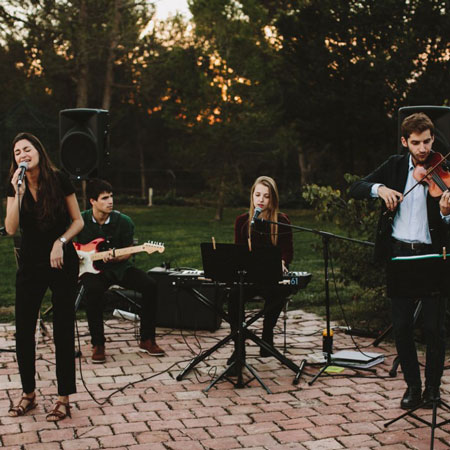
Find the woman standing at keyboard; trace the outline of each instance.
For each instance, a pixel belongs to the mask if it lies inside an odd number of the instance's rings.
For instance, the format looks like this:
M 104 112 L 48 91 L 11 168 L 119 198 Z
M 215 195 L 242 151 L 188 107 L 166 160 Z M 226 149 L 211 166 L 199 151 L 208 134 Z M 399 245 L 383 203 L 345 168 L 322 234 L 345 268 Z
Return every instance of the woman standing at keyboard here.
M 253 247 L 272 245 L 281 248 L 282 268 L 285 273 L 293 258 L 293 241 L 291 228 L 265 222 L 256 221 L 252 226 L 251 220 L 255 212 L 255 208 L 260 208 L 259 218 L 274 222 L 290 224 L 288 216 L 279 211 L 279 198 L 277 186 L 275 180 L 267 176 L 260 176 L 255 181 L 251 189 L 249 211 L 237 217 L 235 222 L 234 235 L 236 244 L 248 244 Z M 245 291 L 246 301 L 258 295 L 265 299 L 265 310 L 263 326 L 262 339 L 273 346 L 273 330 L 286 300 L 280 293 L 277 285 L 247 287 Z M 231 327 L 236 326 L 238 310 L 237 291 L 232 293 L 230 301 L 229 312 L 232 322 Z M 261 348 L 260 353 L 263 357 L 271 355 Z

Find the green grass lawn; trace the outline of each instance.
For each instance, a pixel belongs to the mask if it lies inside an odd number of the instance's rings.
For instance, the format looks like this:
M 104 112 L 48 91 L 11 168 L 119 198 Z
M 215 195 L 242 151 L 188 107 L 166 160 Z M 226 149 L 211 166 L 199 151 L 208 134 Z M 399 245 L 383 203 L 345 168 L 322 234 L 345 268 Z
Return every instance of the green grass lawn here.
M 166 252 L 149 255 L 142 253 L 135 256 L 136 265 L 142 269 L 147 270 L 168 262 L 172 268 L 185 267 L 201 269 L 200 242 L 211 242 L 211 238 L 215 237 L 216 242 L 233 243 L 234 218 L 245 210 L 241 208 L 229 208 L 225 210 L 223 222 L 213 221 L 214 213 L 213 208 L 173 206 L 156 206 L 150 207 L 117 205 L 117 209 L 133 218 L 136 226 L 135 236 L 140 243 L 151 241 L 164 242 Z M 307 288 L 299 291 L 290 304 L 291 309 L 301 308 L 312 310 L 321 314 L 325 314 L 325 294 L 323 266 L 323 257 L 320 237 L 312 233 L 302 231 L 294 233 L 294 258 L 290 270 L 312 272 L 312 279 Z M 0 266 L 0 322 L 13 320 L 15 265 L 13 247 L 13 238 L 3 236 L 0 240 L 1 261 Z M 329 224 L 316 222 L 313 210 L 285 210 L 294 225 L 338 233 L 340 232 Z M 352 296 L 355 286 L 339 286 L 339 291 L 343 301 L 348 307 L 352 307 Z M 341 311 L 337 305 L 333 283 L 330 281 L 330 289 L 332 309 L 332 319 L 336 320 L 341 317 Z M 50 301 L 47 293 L 45 305 Z

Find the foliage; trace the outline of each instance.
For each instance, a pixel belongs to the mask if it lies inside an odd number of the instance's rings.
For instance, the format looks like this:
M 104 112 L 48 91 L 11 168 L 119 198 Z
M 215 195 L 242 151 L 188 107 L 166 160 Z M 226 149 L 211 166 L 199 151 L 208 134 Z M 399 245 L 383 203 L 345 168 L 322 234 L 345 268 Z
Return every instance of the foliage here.
M 340 191 L 327 186 L 308 185 L 304 188 L 303 195 L 306 201 L 314 207 L 317 219 L 335 224 L 344 235 L 330 238 L 330 253 L 332 264 L 336 264 L 340 268 L 334 274 L 338 282 L 348 286 L 352 283 L 356 283 L 358 287 L 353 293 L 352 302 L 359 304 L 360 314 L 360 325 L 375 329 L 381 329 L 380 324 L 388 322 L 389 312 L 389 304 L 386 298 L 384 268 L 374 264 L 372 257 L 373 251 L 373 244 L 379 212 L 379 205 L 377 201 L 370 200 L 356 201 Z M 358 177 L 346 173 L 345 178 L 349 184 L 355 181 Z M 352 241 L 344 240 L 346 238 L 354 239 Z M 372 246 L 366 244 L 371 241 Z
M 401 106 L 417 104 L 447 105 L 450 77 L 448 53 L 449 3 L 435 0 L 239 0 L 190 0 L 191 23 L 177 16 L 165 22 L 154 21 L 154 2 L 147 0 L 7 0 L 0 3 L 0 56 L 3 96 L 0 108 L 2 142 L 8 143 L 15 132 L 25 128 L 36 130 L 56 153 L 58 145 L 58 110 L 76 107 L 109 108 L 111 115 L 110 139 L 113 170 L 108 175 L 116 188 L 144 196 L 149 185 L 161 191 L 174 188 L 179 196 L 209 190 L 219 209 L 234 196 L 244 198 L 253 180 L 260 174 L 272 175 L 277 181 L 281 192 L 297 192 L 304 183 L 344 187 L 343 172 L 364 173 L 382 161 L 396 147 L 396 111 Z M 30 107 L 25 114 L 16 114 L 17 105 L 23 98 Z M 163 174 L 173 173 L 178 186 L 168 186 Z

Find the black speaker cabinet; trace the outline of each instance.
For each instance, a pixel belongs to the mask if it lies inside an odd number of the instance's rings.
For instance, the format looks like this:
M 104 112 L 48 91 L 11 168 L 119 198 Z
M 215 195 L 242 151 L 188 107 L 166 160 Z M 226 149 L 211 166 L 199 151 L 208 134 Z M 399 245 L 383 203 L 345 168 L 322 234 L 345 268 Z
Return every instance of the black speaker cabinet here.
M 158 303 L 157 326 L 170 328 L 174 328 L 215 331 L 220 327 L 222 320 L 221 316 L 216 311 L 222 309 L 224 290 L 211 284 L 203 285 L 193 285 L 190 283 L 185 283 L 181 286 L 174 285 L 176 271 L 156 267 L 146 272 L 157 282 L 158 290 Z M 210 301 L 214 308 L 209 308 L 196 298 L 194 290 L 198 291 Z
M 60 152 L 61 164 L 64 170 L 72 177 L 76 179 L 86 179 L 90 176 L 99 176 L 98 172 L 105 163 L 109 154 L 109 127 L 108 123 L 109 115 L 108 111 L 97 109 L 78 108 L 62 110 L 59 114 Z
M 437 151 L 444 155 L 450 151 L 450 107 L 442 106 L 407 106 L 399 109 L 398 114 L 398 153 L 403 153 L 405 150 L 401 143 L 401 124 L 406 117 L 415 113 L 421 112 L 426 114 L 433 121 L 435 128 L 435 140 L 433 144 L 433 150 Z

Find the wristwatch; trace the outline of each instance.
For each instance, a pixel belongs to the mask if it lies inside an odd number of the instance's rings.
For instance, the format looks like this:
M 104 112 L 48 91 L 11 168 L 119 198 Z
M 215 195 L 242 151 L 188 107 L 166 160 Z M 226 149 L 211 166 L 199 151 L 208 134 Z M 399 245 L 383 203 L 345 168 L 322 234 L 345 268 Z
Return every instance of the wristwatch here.
M 64 237 L 60 237 L 58 240 L 64 245 L 67 243 L 67 239 Z

